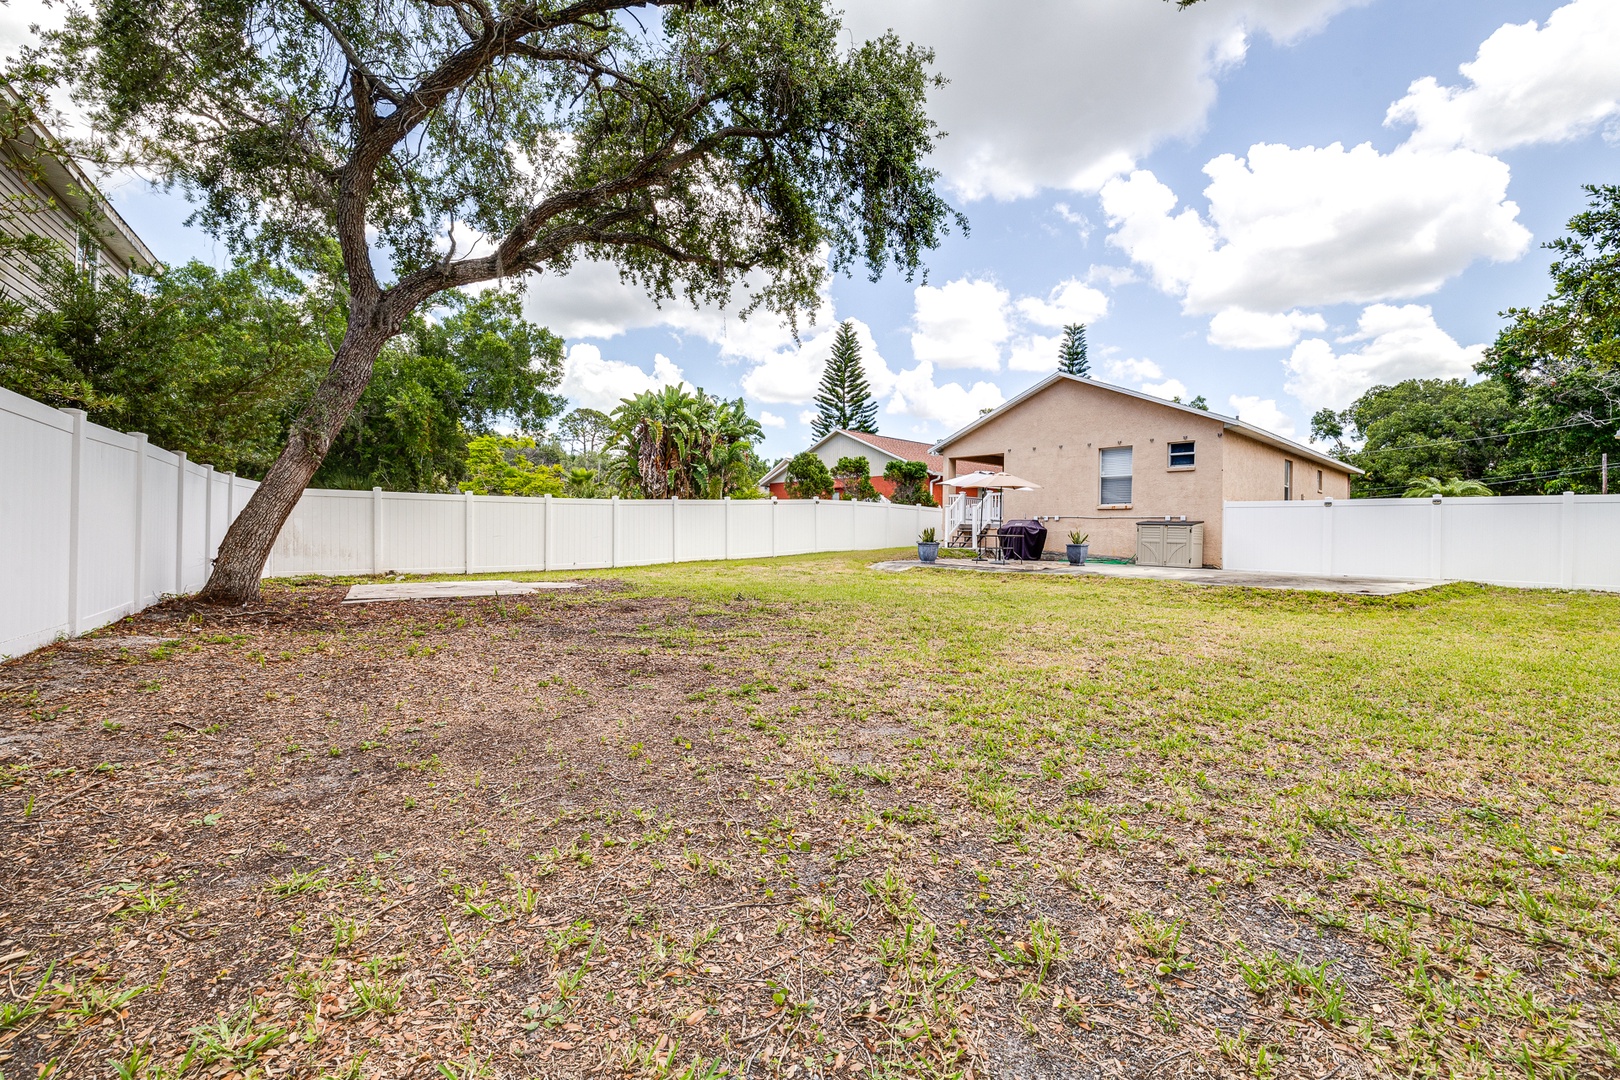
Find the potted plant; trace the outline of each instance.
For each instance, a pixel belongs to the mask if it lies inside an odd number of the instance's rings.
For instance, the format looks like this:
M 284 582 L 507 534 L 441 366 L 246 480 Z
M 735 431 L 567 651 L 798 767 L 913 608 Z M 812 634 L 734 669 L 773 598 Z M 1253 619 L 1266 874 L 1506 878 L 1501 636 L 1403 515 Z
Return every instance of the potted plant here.
M 921 562 L 927 564 L 935 564 L 940 546 L 936 539 L 936 530 L 932 528 L 925 528 L 921 533 L 917 545 L 918 557 Z
M 1074 531 L 1069 534 L 1069 542 L 1066 546 L 1066 553 L 1070 565 L 1084 565 L 1087 559 L 1089 551 L 1089 534 Z

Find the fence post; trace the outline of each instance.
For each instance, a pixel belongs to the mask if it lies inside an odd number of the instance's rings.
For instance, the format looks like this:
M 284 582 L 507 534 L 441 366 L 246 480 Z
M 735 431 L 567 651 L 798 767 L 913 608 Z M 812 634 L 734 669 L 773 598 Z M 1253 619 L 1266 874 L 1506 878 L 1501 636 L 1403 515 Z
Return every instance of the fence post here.
M 732 558 L 730 521 L 731 517 L 731 498 L 727 495 L 723 500 L 723 559 L 728 561 Z
M 679 555 L 678 540 L 679 536 L 678 521 L 678 497 L 672 495 L 670 499 L 671 515 L 671 563 L 678 563 Z
M 554 514 L 553 510 L 554 502 L 552 495 L 546 493 L 544 497 L 542 560 L 542 570 L 550 571 L 552 564 L 553 539 L 554 527 Z
M 1443 497 L 1434 495 L 1431 499 L 1429 568 L 1429 578 L 1440 579 L 1444 577 L 1443 520 Z
M 1335 547 L 1334 532 L 1334 516 L 1332 512 L 1334 505 L 1332 497 L 1326 497 L 1323 502 L 1322 521 L 1322 545 L 1321 560 L 1322 572 L 1329 576 L 1334 576 L 1334 551 Z
M 771 498 L 770 528 L 771 542 L 771 555 L 774 559 L 778 554 L 777 529 L 777 523 L 779 508 L 778 498 L 774 494 Z
M 1559 540 L 1560 540 L 1559 563 L 1559 586 L 1566 589 L 1574 586 L 1574 567 L 1576 546 L 1575 527 L 1575 492 L 1566 490 L 1561 497 Z
M 474 496 L 471 491 L 463 492 L 464 520 L 464 574 L 469 575 L 473 574 L 474 558 Z
M 383 489 L 375 485 L 371 490 L 372 527 L 371 532 L 371 570 L 373 574 L 381 574 L 383 570 L 382 549 L 383 531 L 382 514 L 383 510 L 382 497 Z
M 176 452 L 177 466 L 176 524 L 174 593 L 178 596 L 184 592 L 183 574 L 184 570 L 185 530 L 185 499 L 187 456 L 185 451 Z
M 134 497 L 133 572 L 133 598 L 132 611 L 139 611 L 144 607 L 145 585 L 144 521 L 145 515 L 145 468 L 148 437 L 143 433 L 132 433 L 135 443 L 134 451 L 135 469 Z
M 75 637 L 81 629 L 80 589 L 83 510 L 83 451 L 87 413 L 78 409 L 63 409 L 72 421 L 70 469 L 67 602 L 68 608 L 68 634 Z
M 616 568 L 620 565 L 621 553 L 621 515 L 620 496 L 614 495 L 611 499 L 611 566 Z
M 212 519 L 213 479 L 214 469 L 211 464 L 204 464 L 205 491 L 204 508 L 204 543 L 203 548 L 205 571 L 211 574 L 212 564 L 214 559 L 212 541 Z
M 812 500 L 812 552 L 820 552 L 819 538 L 820 496 L 815 496 Z

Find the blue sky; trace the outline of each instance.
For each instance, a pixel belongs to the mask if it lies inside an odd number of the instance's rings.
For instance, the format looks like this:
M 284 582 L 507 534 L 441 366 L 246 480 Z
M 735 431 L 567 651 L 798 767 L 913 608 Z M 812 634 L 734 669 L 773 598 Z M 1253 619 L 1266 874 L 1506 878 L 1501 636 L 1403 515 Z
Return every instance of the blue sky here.
M 680 378 L 727 397 L 742 395 L 766 424 L 766 455 L 789 454 L 809 442 L 805 416 L 835 320 L 856 319 L 887 435 L 933 440 L 1035 382 L 1051 369 L 1062 323 L 1087 321 L 1094 373 L 1110 381 L 1171 396 L 1203 394 L 1214 408 L 1301 437 L 1317 407 L 1342 407 L 1371 385 L 1416 376 L 1464 376 L 1502 324 L 1497 312 L 1546 295 L 1548 254 L 1540 249 L 1583 204 L 1581 183 L 1620 183 L 1620 4 L 1613 0 L 1212 0 L 1181 14 L 1158 0 L 1028 0 L 1015 20 L 984 0 L 849 0 L 851 33 L 865 38 L 889 28 L 936 49 L 938 69 L 952 81 L 932 105 L 948 136 L 937 156 L 947 194 L 972 224 L 931 256 L 927 283 L 837 278 L 798 345 L 779 322 L 669 304 L 656 310 L 605 266 L 582 265 L 566 278 L 542 277 L 529 284 L 527 310 L 570 341 L 565 391 L 577 402 L 608 409 L 619 396 Z M 183 226 L 184 200 L 124 181 L 112 190 L 118 207 L 162 258 L 223 260 L 223 248 Z M 0 10 L 0 49 L 40 13 L 20 1 Z

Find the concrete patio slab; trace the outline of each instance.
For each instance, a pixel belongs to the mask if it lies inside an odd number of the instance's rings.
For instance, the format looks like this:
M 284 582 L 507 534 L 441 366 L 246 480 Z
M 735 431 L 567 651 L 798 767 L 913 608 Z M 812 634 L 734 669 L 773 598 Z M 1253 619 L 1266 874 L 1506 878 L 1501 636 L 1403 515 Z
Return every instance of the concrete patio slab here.
M 501 579 L 486 580 L 360 584 L 351 587 L 345 597 L 344 603 L 366 603 L 411 600 L 519 595 L 528 595 L 549 590 L 565 590 L 579 588 L 580 584 L 568 582 L 519 582 Z
M 1095 563 L 1079 566 L 1050 562 L 1001 564 L 963 559 L 943 559 L 933 564 L 924 564 L 917 560 L 898 560 L 873 564 L 873 569 L 889 572 L 901 572 L 918 569 L 989 573 L 1065 576 L 1095 576 L 1178 581 L 1199 585 L 1327 592 L 1379 596 L 1394 595 L 1429 588 L 1446 582 L 1440 580 L 1334 577 L 1268 572 L 1222 570 Z

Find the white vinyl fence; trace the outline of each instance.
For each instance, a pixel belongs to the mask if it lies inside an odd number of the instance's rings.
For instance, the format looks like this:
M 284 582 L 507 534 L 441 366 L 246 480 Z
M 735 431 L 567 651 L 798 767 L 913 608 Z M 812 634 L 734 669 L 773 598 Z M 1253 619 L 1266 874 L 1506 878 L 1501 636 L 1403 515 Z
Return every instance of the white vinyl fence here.
M 201 588 L 226 530 L 258 485 L 149 444 L 145 436 L 120 433 L 89 422 L 78 410 L 56 410 L 0 388 L 0 659 L 94 629 L 169 596 Z M 685 501 L 593 500 L 307 490 L 278 537 L 265 576 L 385 572 L 476 573 L 580 569 L 898 547 L 913 543 L 922 529 L 941 526 L 940 510 L 869 503 L 760 500 Z
M 1223 521 L 1223 565 L 1226 569 L 1275 571 L 1330 576 L 1467 580 L 1509 586 L 1620 590 L 1620 495 L 1562 495 L 1545 496 L 1225 503 Z
M 56 410 L 0 388 L 0 657 L 20 654 L 48 642 L 102 626 L 165 596 L 201 588 L 225 530 L 258 485 L 149 444 L 145 436 L 125 434 L 88 422 L 79 410 Z
M 941 527 L 940 509 L 845 501 L 572 499 L 373 492 L 307 490 L 281 531 L 265 575 L 404 573 L 493 573 L 600 568 L 901 547 L 914 543 L 922 529 Z

